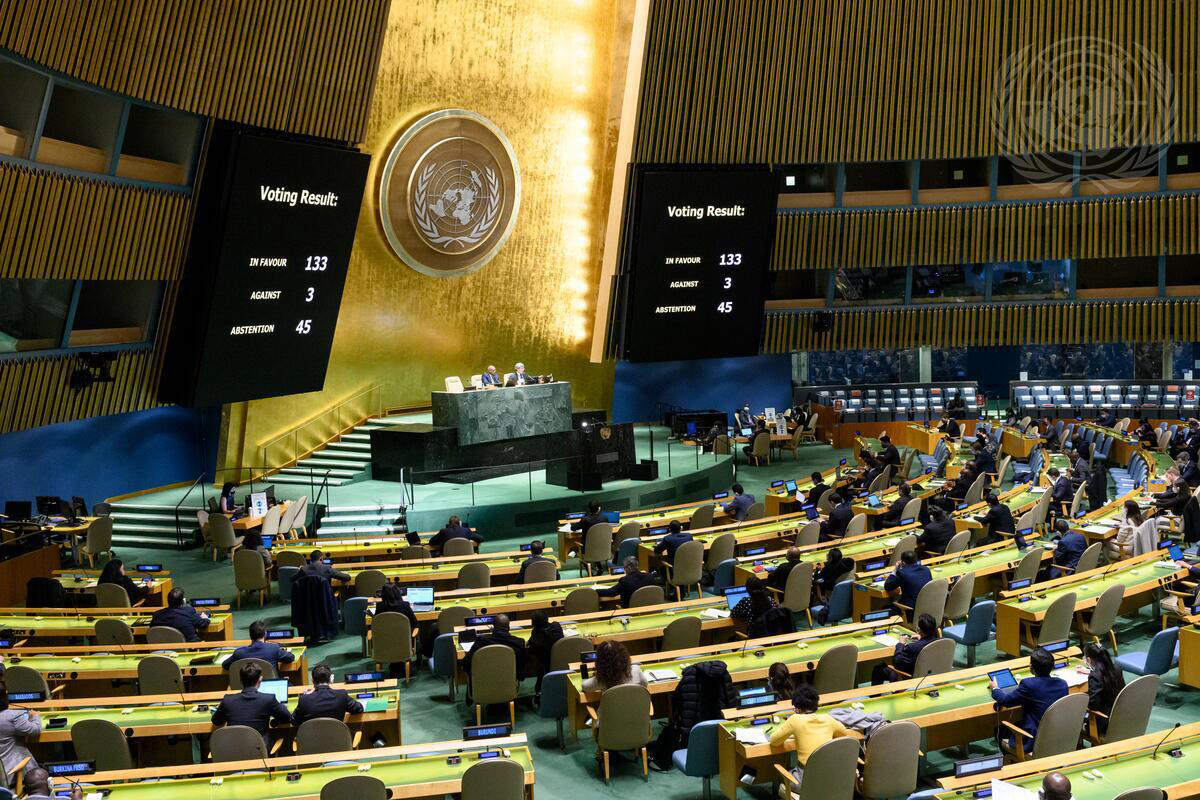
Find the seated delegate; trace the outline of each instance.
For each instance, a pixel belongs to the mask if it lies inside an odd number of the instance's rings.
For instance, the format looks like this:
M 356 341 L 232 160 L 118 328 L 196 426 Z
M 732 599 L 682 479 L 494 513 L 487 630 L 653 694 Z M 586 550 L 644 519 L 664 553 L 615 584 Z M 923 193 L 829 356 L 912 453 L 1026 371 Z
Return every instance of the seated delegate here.
M 745 521 L 749 508 L 755 503 L 756 499 L 754 495 L 746 493 L 740 483 L 734 483 L 731 488 L 733 495 L 730 502 L 723 506 L 724 512 L 730 515 L 737 521 Z
M 660 585 L 657 577 L 651 573 L 641 571 L 638 560 L 636 556 L 629 556 L 624 559 L 623 565 L 625 572 L 619 578 L 615 585 L 597 590 L 597 594 L 601 597 L 609 597 L 618 596 L 621 607 L 630 608 L 630 600 L 635 591 L 645 586 Z
M 498 373 L 497 368 L 493 365 L 489 365 L 481 376 L 481 385 L 485 388 L 493 388 L 501 386 L 503 382 L 502 376 Z
M 319 664 L 311 670 L 313 686 L 298 698 L 296 709 L 292 716 L 293 724 L 298 727 L 309 719 L 320 718 L 330 718 L 344 721 L 347 714 L 357 714 L 363 712 L 363 706 L 346 691 L 332 688 L 332 671 L 326 664 Z
M 211 623 L 208 615 L 197 611 L 189 605 L 184 604 L 185 595 L 182 588 L 176 587 L 169 592 L 167 599 L 168 607 L 157 610 L 151 617 L 151 626 L 160 626 L 173 628 L 179 631 L 188 642 L 195 642 L 200 640 L 198 631 L 207 627 Z
M 256 620 L 250 624 L 248 631 L 251 643 L 236 649 L 221 665 L 225 670 L 229 670 L 232 664 L 242 659 L 251 658 L 259 659 L 268 663 L 275 667 L 281 664 L 291 663 L 295 658 L 294 654 L 274 642 L 265 641 L 266 626 L 262 621 Z
M 286 707 L 272 694 L 258 692 L 262 677 L 262 671 L 257 665 L 250 663 L 241 667 L 240 672 L 243 688 L 241 692 L 227 695 L 221 700 L 211 719 L 214 726 L 231 725 L 243 725 L 254 729 L 262 735 L 266 748 L 265 753 L 270 747 L 271 739 L 269 724 L 272 719 L 278 724 L 289 724 L 293 719 Z M 252 753 L 249 758 L 258 755 Z
M 994 679 L 989 679 L 989 687 L 994 701 L 1000 706 L 1021 706 L 1022 718 L 1018 726 L 1028 734 L 1026 749 L 1030 751 L 1044 712 L 1055 702 L 1068 694 L 1069 689 L 1064 679 L 1052 676 L 1054 656 L 1039 646 L 1030 656 L 1032 676 L 1022 680 L 1014 686 L 1004 689 L 998 688 Z M 1010 744 L 1015 745 L 1010 737 Z

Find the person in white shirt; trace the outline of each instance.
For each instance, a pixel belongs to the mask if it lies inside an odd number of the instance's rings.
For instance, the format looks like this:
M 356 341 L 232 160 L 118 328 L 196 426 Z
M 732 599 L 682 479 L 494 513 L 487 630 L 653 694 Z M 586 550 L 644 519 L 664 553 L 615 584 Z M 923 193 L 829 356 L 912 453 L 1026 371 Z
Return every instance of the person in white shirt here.
M 1120 525 L 1115 536 L 1104 545 L 1109 562 L 1124 559 L 1154 551 L 1157 547 L 1157 521 L 1153 518 L 1147 519 L 1135 501 L 1125 501 Z

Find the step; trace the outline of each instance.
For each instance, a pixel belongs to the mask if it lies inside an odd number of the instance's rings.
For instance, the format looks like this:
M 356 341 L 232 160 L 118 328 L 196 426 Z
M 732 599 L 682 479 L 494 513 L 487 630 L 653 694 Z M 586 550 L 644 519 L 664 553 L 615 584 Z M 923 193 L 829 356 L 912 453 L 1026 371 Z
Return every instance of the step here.
M 394 417 L 381 417 L 368 419 L 367 423 L 377 426 L 389 426 L 399 424 L 408 424 L 408 417 L 396 416 Z
M 114 526 L 120 526 L 126 523 L 153 523 L 174 525 L 176 518 L 174 513 L 132 514 L 121 511 L 115 511 L 110 515 L 114 520 Z M 196 515 L 198 510 L 188 511 L 181 509 L 179 513 L 179 520 L 184 524 L 191 523 L 196 525 Z
M 122 535 L 114 532 L 112 542 L 114 549 L 122 547 L 129 547 L 159 549 L 178 549 L 178 542 L 173 535 L 169 539 L 139 535 Z M 184 539 L 185 547 L 189 546 L 193 540 L 189 535 L 185 534 Z
M 365 448 L 369 449 L 370 435 L 365 433 L 349 433 L 343 435 L 341 439 L 330 443 L 328 447 L 338 447 Z
M 378 514 L 363 514 L 341 515 L 327 514 L 324 518 L 327 524 L 338 523 L 346 523 L 350 524 L 366 522 L 371 523 L 376 523 L 389 522 L 400 516 L 399 511 L 394 513 Z
M 311 482 L 307 474 L 303 476 L 288 474 L 279 474 L 272 477 L 272 481 L 279 484 L 300 485 L 308 486 Z M 328 486 L 342 486 L 350 481 L 347 479 L 331 476 L 328 480 Z M 315 481 L 319 484 L 325 483 L 324 478 L 320 478 Z
M 331 506 L 326 510 L 330 516 L 344 512 L 358 512 L 377 511 L 382 514 L 387 512 L 394 511 L 398 512 L 405 509 L 405 506 L 401 504 L 378 504 L 374 505 Z
M 384 426 L 378 425 L 358 425 L 360 426 L 355 426 L 354 431 L 364 435 L 369 435 L 363 432 L 381 429 Z
M 357 472 L 365 468 L 369 461 L 352 461 L 343 459 L 313 458 L 306 458 L 299 461 L 296 467 L 333 468 L 338 471 L 350 470 Z
M 406 532 L 406 526 L 394 525 L 337 526 L 330 525 L 327 520 L 323 519 L 319 529 L 320 535 L 326 535 L 330 536 L 341 535 L 375 533 L 397 533 Z
M 122 502 L 112 503 L 113 511 L 143 510 L 156 511 L 169 511 L 174 512 L 177 506 L 173 505 L 143 504 Z M 189 505 L 178 506 L 181 512 L 186 511 L 196 512 L 195 511 L 204 510 L 202 505 Z
M 332 445 L 322 450 L 318 451 L 314 455 L 321 458 L 333 458 L 351 461 L 369 461 L 370 457 L 370 453 L 359 449 L 344 449 L 336 448 Z
M 140 524 L 114 523 L 114 532 L 158 533 L 174 536 L 176 532 L 176 527 L 173 523 L 169 524 Z M 195 532 L 198 528 L 196 521 L 192 520 L 183 520 L 179 528 L 185 532 Z
M 327 475 L 331 477 L 342 477 L 346 478 L 353 477 L 362 470 L 345 469 L 321 467 L 317 467 L 310 470 L 300 466 L 282 468 L 281 474 L 301 475 L 307 478 L 311 475 L 313 480 L 319 481 Z

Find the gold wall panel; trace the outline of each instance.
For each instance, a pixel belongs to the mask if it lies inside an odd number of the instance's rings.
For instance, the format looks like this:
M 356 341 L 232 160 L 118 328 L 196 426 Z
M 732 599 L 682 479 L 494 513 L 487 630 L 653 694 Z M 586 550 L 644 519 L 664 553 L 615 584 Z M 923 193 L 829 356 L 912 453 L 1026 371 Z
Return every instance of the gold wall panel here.
M 165 106 L 259 126 L 353 142 L 362 139 L 378 50 L 389 0 L 63 0 L 0 0 L 0 46 L 22 57 L 91 84 Z
M 220 461 L 227 466 L 255 464 L 263 444 L 374 384 L 383 384 L 385 406 L 428 403 L 430 390 L 442 389 L 447 375 L 469 376 L 492 364 L 505 371 L 521 359 L 533 373 L 550 372 L 573 383 L 576 406 L 608 408 L 613 365 L 588 363 L 588 342 L 604 226 L 616 124 L 610 117 L 611 82 L 625 77 L 613 64 L 627 43 L 620 42 L 617 4 L 605 0 L 407 0 L 391 5 L 363 148 L 375 158 L 360 219 L 325 387 L 322 392 L 250 402 L 246 413 L 244 441 L 229 435 Z M 385 150 L 408 123 L 431 111 L 450 106 L 476 111 L 496 123 L 510 139 L 518 159 L 523 181 L 520 215 L 510 240 L 491 263 L 475 273 L 447 280 L 420 275 L 392 256 L 378 224 L 374 195 Z
M 1164 126 L 1174 126 L 1174 141 L 1200 140 L 1200 4 L 1186 0 L 652 0 L 634 160 L 638 162 L 819 163 L 983 156 L 1001 153 L 1001 139 L 1016 153 L 1155 144 Z M 1099 115 L 1107 123 L 1082 132 L 1067 126 L 1021 124 L 1028 109 L 1062 100 L 1061 87 L 1043 79 L 1036 69 L 1017 69 L 1005 89 L 1016 113 L 993 112 L 998 74 L 1021 53 L 1044 55 L 1069 82 L 1086 73 L 1099 84 L 1099 71 L 1112 64 L 1111 83 L 1092 100 L 1107 105 Z M 1173 82 L 1173 102 L 1118 104 L 1123 97 L 1110 89 L 1131 79 L 1140 99 L 1162 88 L 1164 76 Z M 1146 67 L 1129 76 L 1120 65 L 1132 53 Z M 1103 43 L 1076 46 L 1089 38 Z
M 1200 195 L 1178 195 L 1085 201 L 892 210 L 834 211 L 778 215 L 771 267 L 775 270 L 936 265 L 1021 260 L 1182 255 L 1200 252 Z
M 1200 300 L 1158 300 L 1025 304 L 997 304 L 943 308 L 895 308 L 832 312 L 832 329 L 818 333 L 812 325 L 817 313 L 767 312 L 764 330 L 763 352 L 771 353 L 913 347 L 919 346 L 946 347 L 1160 341 L 1193 341 L 1200 333 Z

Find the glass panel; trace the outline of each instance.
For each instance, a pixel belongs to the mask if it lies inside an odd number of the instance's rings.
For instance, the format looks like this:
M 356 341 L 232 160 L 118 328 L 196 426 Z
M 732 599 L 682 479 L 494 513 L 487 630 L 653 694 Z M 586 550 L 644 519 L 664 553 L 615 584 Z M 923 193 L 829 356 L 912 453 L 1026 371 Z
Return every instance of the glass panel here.
M 931 360 L 931 378 L 935 382 L 960 380 L 967 378 L 967 354 L 968 350 L 966 347 L 956 348 L 947 347 L 945 348 L 933 348 Z
M 1098 345 L 1031 345 L 1021 349 L 1020 370 L 1028 373 L 1029 380 L 1076 379 L 1082 380 L 1134 379 L 1134 355 L 1131 346 L 1123 344 L 1102 344 Z
M 1132 347 L 1134 366 L 1134 378 L 1140 380 L 1161 380 L 1163 370 L 1163 343 L 1159 342 L 1136 343 Z
M 1023 299 L 1066 299 L 1070 288 L 1070 261 L 1054 261 L 1007 262 L 992 264 L 992 299 L 1019 297 Z
M 141 343 L 149 337 L 148 326 L 160 297 L 160 281 L 85 281 L 82 285 L 69 343 L 72 348 L 124 343 Z
M 1077 289 L 1084 291 L 1093 289 L 1148 288 L 1158 288 L 1158 257 L 1142 257 L 1140 258 L 1084 259 L 1077 261 Z
M 834 305 L 878 305 L 883 304 L 898 305 L 903 303 L 907 276 L 907 268 L 867 268 L 841 269 L 837 271 Z
M 0 279 L 0 352 L 18 352 L 59 348 L 73 289 L 73 280 Z
M 916 349 L 897 350 L 873 349 L 852 351 L 827 351 L 810 353 L 808 384 L 814 385 L 916 382 L 918 370 Z
M 979 301 L 983 299 L 987 271 L 985 265 L 952 265 L 950 266 L 922 267 L 913 267 L 912 303 Z
M 788 270 L 768 272 L 768 286 L 767 297 L 772 300 L 820 300 L 823 306 L 826 299 L 829 270 Z
M 1174 342 L 1172 350 L 1172 379 L 1183 380 L 1185 371 L 1192 371 L 1193 375 L 1200 374 L 1200 365 L 1198 365 L 1196 356 L 1200 354 L 1200 347 L 1191 342 Z

